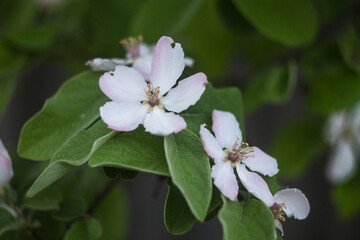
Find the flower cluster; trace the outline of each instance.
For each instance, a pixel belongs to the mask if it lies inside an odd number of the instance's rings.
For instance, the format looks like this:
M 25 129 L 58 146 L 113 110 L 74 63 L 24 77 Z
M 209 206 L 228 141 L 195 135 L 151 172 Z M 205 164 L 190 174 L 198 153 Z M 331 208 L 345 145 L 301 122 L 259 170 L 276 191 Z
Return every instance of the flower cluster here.
M 356 170 L 357 160 L 360 143 L 360 103 L 348 111 L 344 111 L 333 114 L 328 121 L 326 129 L 326 139 L 330 144 L 333 150 L 328 164 L 326 170 L 326 175 L 330 182 L 337 184 L 342 183 L 351 178 L 354 174 Z
M 147 132 L 156 135 L 165 136 L 178 133 L 187 126 L 185 120 L 178 114 L 197 102 L 205 90 L 208 78 L 202 73 L 197 73 L 176 83 L 183 71 L 187 61 L 184 57 L 184 53 L 180 44 L 175 42 L 169 37 L 160 37 L 155 47 L 149 47 L 143 43 L 141 38 L 130 38 L 122 42 L 127 51 L 127 59 L 95 59 L 87 63 L 95 70 L 112 70 L 102 75 L 99 81 L 100 89 L 112 100 L 100 108 L 100 115 L 109 128 L 119 131 L 132 131 L 142 124 Z M 201 125 L 199 133 L 206 153 L 214 160 L 211 173 L 215 185 L 223 195 L 233 201 L 237 201 L 239 190 L 237 176 L 247 191 L 267 205 L 273 214 L 277 228 L 282 231 L 281 222 L 285 220 L 284 215 L 293 216 L 298 219 L 305 219 L 310 209 L 308 201 L 304 194 L 299 189 L 284 189 L 273 195 L 262 175 L 271 177 L 277 174 L 279 170 L 276 160 L 258 148 L 243 142 L 242 135 L 239 124 L 234 115 L 229 112 L 214 110 L 212 114 L 212 129 L 216 137 L 207 129 L 205 124 Z

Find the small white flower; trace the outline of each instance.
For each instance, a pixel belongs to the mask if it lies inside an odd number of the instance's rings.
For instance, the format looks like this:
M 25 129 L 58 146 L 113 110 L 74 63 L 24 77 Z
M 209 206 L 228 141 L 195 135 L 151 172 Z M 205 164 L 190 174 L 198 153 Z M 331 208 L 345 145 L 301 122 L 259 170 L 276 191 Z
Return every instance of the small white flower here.
M 360 143 L 360 103 L 357 106 L 350 110 L 337 113 L 331 116 L 326 127 L 326 139 L 331 145 L 333 149 L 331 157 L 326 169 L 326 175 L 330 182 L 337 184 L 342 183 L 351 178 L 357 170 L 357 159 Z
M 106 59 L 102 58 L 96 58 L 92 60 L 87 61 L 86 64 L 90 66 L 92 70 L 97 71 L 115 71 L 116 66 L 123 65 L 130 65 L 142 74 L 145 80 L 149 80 L 151 73 L 151 65 L 153 57 L 154 51 L 154 46 L 150 46 L 144 43 L 142 38 L 140 35 L 138 38 L 130 37 L 121 41 L 121 43 L 124 47 L 127 53 L 125 59 L 117 58 Z M 193 64 L 193 59 L 184 57 L 184 62 L 186 66 L 191 67 Z
M 13 175 L 13 172 L 11 159 L 8 153 L 1 140 L 0 141 L 0 188 L 4 185 L 9 182 Z
M 154 50 L 153 60 L 151 64 L 151 70 L 150 81 L 148 84 L 144 78 L 138 71 L 133 68 L 122 66 L 117 66 L 113 72 L 108 72 L 102 75 L 99 82 L 100 88 L 112 101 L 107 103 L 100 108 L 100 115 L 109 128 L 120 131 L 131 131 L 137 128 L 139 124 L 143 124 L 146 131 L 156 135 L 166 136 L 172 133 L 176 133 L 187 127 L 186 123 L 182 117 L 176 114 L 181 112 L 197 102 L 205 90 L 207 79 L 204 73 L 198 73 L 180 81 L 176 87 L 172 88 L 176 83 L 182 72 L 185 66 L 184 61 L 184 52 L 179 43 L 175 43 L 171 38 L 165 36 L 160 38 Z
M 276 228 L 279 229 L 283 236 L 283 230 L 281 222 L 285 222 L 285 213 L 287 217 L 293 217 L 296 219 L 301 220 L 305 219 L 308 215 L 310 211 L 310 205 L 305 195 L 298 189 L 294 188 L 290 189 L 284 189 L 277 192 L 274 196 L 273 202 L 269 204 L 265 202 L 273 214 Z
M 237 197 L 239 188 L 233 168 L 236 168 L 240 180 L 246 189 L 256 197 L 266 203 L 273 203 L 273 197 L 265 181 L 256 173 L 248 171 L 246 167 L 251 169 L 264 175 L 273 176 L 278 173 L 277 161 L 256 147 L 251 147 L 246 143 L 242 142 L 242 134 L 238 123 L 233 113 L 214 110 L 212 114 L 212 119 L 213 123 L 212 128 L 215 134 L 215 138 L 205 127 L 205 124 L 201 126 L 200 133 L 204 148 L 208 155 L 214 159 L 215 164 L 212 168 L 212 175 L 214 183 L 225 196 L 234 201 Z

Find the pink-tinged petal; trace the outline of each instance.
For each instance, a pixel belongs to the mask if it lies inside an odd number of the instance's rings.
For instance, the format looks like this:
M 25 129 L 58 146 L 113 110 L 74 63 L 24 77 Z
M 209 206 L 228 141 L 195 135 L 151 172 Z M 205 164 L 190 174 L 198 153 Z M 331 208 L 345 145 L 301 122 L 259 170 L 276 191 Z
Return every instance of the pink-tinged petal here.
M 99 58 L 95 58 L 95 59 L 90 60 L 85 63 L 86 66 L 90 66 L 90 68 L 94 71 L 111 71 L 115 70 L 116 66 L 121 65 L 127 65 L 131 63 L 133 61 L 129 60 L 116 58 L 108 59 Z
M 276 227 L 280 232 L 283 237 L 284 233 L 283 228 L 281 222 L 277 220 L 275 220 L 275 225 Z M 277 239 L 277 234 L 275 229 L 275 239 Z
M 180 116 L 175 114 L 172 112 L 165 112 L 164 110 L 157 107 L 154 107 L 152 111 L 146 116 L 144 123 L 145 131 L 155 135 L 165 136 L 169 135 L 173 133 L 177 133 L 186 128 L 186 123 L 184 119 Z
M 180 81 L 176 88 L 171 89 L 165 97 L 164 96 L 163 103 L 167 110 L 179 113 L 185 110 L 190 106 L 195 104 L 200 98 L 205 90 L 205 85 L 208 83 L 206 75 L 202 73 L 197 73 L 185 79 Z
M 241 143 L 242 139 L 242 134 L 240 129 L 239 124 L 235 117 L 232 113 L 216 110 L 214 110 L 212 114 L 212 119 L 213 123 L 212 128 L 215 134 L 217 140 L 218 140 L 222 147 L 224 147 L 230 149 L 238 138 L 239 139 L 239 143 Z
M 146 56 L 145 56 L 137 58 L 134 62 L 132 66 L 134 68 L 142 74 L 146 81 L 148 81 L 150 80 L 151 68 L 152 56 L 150 55 Z
M 248 158 L 244 160 L 242 160 L 242 164 L 243 163 L 253 171 L 259 172 L 260 173 L 264 175 L 273 176 L 278 173 L 279 169 L 278 170 L 278 165 L 276 159 L 263 152 L 263 151 L 256 147 L 251 148 L 255 151 L 249 154 L 248 153 Z
M 144 89 L 148 88 L 143 76 L 139 72 L 132 68 L 124 66 L 117 66 L 114 72 L 107 72 L 103 74 L 100 78 L 99 83 L 101 89 L 108 97 L 114 101 L 121 102 L 139 102 L 145 99 Z
M 327 123 L 326 132 L 326 137 L 329 143 L 334 144 L 340 136 L 343 130 L 345 122 L 345 112 L 341 112 L 331 116 Z
M 186 67 L 193 67 L 194 63 L 194 60 L 192 58 L 188 57 L 184 57 L 184 62 Z
M 207 125 L 203 124 L 200 128 L 200 134 L 201 138 L 204 148 L 208 155 L 214 159 L 215 163 L 222 161 L 225 159 L 226 155 L 222 148 L 218 142 L 215 138 L 209 131 L 209 130 L 204 127 Z
M 245 188 L 252 194 L 267 205 L 269 207 L 273 205 L 275 201 L 273 195 L 272 195 L 266 182 L 256 173 L 251 172 L 247 170 L 244 164 L 241 164 L 237 163 L 236 166 L 237 172 L 240 179 Z
M 6 149 L 1 140 L 0 141 L 0 188 L 7 183 L 8 183 L 14 174 L 13 172 L 11 159 Z
M 330 160 L 327 166 L 326 171 L 327 178 L 333 183 L 338 184 L 344 182 L 353 176 L 355 172 L 356 168 L 356 158 L 353 151 L 351 143 L 346 141 L 341 141 L 336 145 L 334 146 L 335 148 L 330 158 Z
M 180 44 L 176 43 L 169 37 L 162 36 L 159 40 L 156 45 L 154 51 L 152 65 L 150 81 L 154 84 L 155 87 L 160 87 L 160 94 L 162 95 L 169 91 L 170 88 L 175 85 L 177 80 L 182 73 L 185 66 L 184 61 L 184 53 L 182 48 Z M 175 46 L 173 47 L 173 43 Z
M 137 128 L 141 124 L 143 123 L 145 118 L 149 111 L 147 105 L 139 103 L 121 103 L 112 101 L 114 102 L 107 102 L 104 106 L 100 107 L 100 114 L 103 121 L 107 124 L 109 128 L 119 131 L 131 131 Z
M 310 206 L 308 200 L 304 194 L 298 189 L 294 188 L 290 189 L 285 189 L 278 192 L 274 195 L 275 201 L 276 203 L 280 204 L 284 203 L 286 205 L 282 209 L 288 217 L 290 217 L 294 216 L 295 219 L 299 219 L 300 220 L 305 219 L 308 215 L 310 211 Z
M 214 179 L 214 183 L 216 187 L 220 190 L 222 194 L 234 202 L 237 198 L 238 192 L 239 187 L 236 178 L 236 176 L 230 162 L 219 162 L 212 167 L 212 176 Z

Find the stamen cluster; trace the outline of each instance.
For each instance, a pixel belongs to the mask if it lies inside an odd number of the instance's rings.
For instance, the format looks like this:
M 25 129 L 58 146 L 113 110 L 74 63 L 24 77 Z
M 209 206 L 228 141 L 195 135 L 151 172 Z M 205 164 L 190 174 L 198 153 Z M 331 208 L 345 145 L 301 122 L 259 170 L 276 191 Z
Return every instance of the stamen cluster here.
M 239 138 L 237 138 L 237 139 L 232 147 L 232 148 L 228 156 L 228 160 L 229 160 L 234 163 L 250 157 L 254 157 L 254 155 L 247 155 L 250 153 L 255 151 L 250 147 L 248 143 L 242 142 L 239 145 Z
M 275 220 L 276 220 L 280 221 L 285 222 L 286 218 L 285 220 L 285 213 L 283 212 L 283 208 L 286 208 L 286 206 L 283 202 L 282 204 L 274 204 L 274 205 L 270 207 L 270 209 L 272 212 Z
M 159 102 L 160 91 L 160 87 L 156 87 L 155 89 L 151 81 L 147 85 L 147 89 L 144 89 L 146 96 L 146 97 L 148 100 L 148 104 L 152 107 L 159 105 L 160 101 Z
M 131 57 L 133 59 L 135 59 L 139 57 L 140 55 L 139 47 L 140 43 L 144 40 L 143 39 L 141 35 L 136 38 L 137 37 L 129 37 L 122 40 L 120 42 L 124 47 L 128 53 Z

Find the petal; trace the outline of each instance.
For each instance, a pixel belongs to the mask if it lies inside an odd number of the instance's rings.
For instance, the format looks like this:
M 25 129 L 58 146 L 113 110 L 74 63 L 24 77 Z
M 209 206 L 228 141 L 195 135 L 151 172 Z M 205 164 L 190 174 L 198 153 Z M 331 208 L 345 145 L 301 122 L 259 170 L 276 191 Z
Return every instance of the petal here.
M 306 218 L 309 213 L 310 209 L 310 206 L 308 200 L 304 194 L 298 189 L 294 188 L 290 189 L 285 189 L 278 192 L 274 195 L 275 202 L 279 204 L 280 204 L 284 203 L 286 207 L 282 209 L 288 217 L 294 216 L 295 219 L 297 219 L 301 220 Z
M 230 162 L 221 162 L 216 164 L 212 167 L 212 176 L 214 179 L 214 183 L 216 187 L 220 190 L 222 194 L 234 202 L 237 198 L 238 192 L 239 187 L 236 178 L 236 176 Z
M 100 107 L 100 114 L 103 121 L 107 124 L 109 128 L 119 131 L 131 131 L 137 128 L 141 124 L 143 123 L 145 118 L 148 113 L 148 106 L 144 104 L 138 103 L 122 103 L 111 101 L 113 102 L 107 102 L 104 106 Z
M 169 91 L 167 95 L 164 97 L 163 102 L 164 105 L 167 110 L 179 113 L 185 110 L 190 106 L 195 104 L 198 101 L 205 90 L 205 85 L 208 83 L 206 75 L 202 73 L 197 73 L 183 80 L 181 80 L 177 86 Z
M 119 65 L 126 65 L 131 63 L 131 61 L 129 60 L 116 58 L 108 59 L 99 58 L 95 58 L 86 62 L 85 65 L 90 66 L 91 69 L 95 71 L 111 71 L 115 70 L 115 67 Z
M 258 174 L 251 172 L 247 170 L 244 164 L 241 164 L 237 163 L 236 166 L 237 172 L 240 179 L 245 188 L 252 194 L 256 197 L 262 201 L 269 207 L 273 205 L 274 203 L 274 198 L 269 189 L 269 188 L 267 184 Z
M 146 56 L 145 56 L 137 58 L 134 62 L 132 67 L 134 68 L 142 74 L 146 81 L 147 79 L 147 82 L 150 78 L 151 72 L 151 68 L 152 56 L 150 55 Z
M 345 120 L 345 113 L 343 112 L 339 112 L 341 113 L 334 114 L 331 116 L 327 123 L 326 131 L 327 130 L 326 135 L 327 141 L 333 144 L 335 143 L 335 142 L 340 136 L 344 126 Z
M 259 172 L 260 173 L 264 175 L 273 176 L 278 173 L 279 169 L 278 170 L 278 165 L 276 159 L 263 152 L 263 151 L 256 147 L 251 148 L 255 151 L 251 153 L 250 153 L 248 158 L 244 160 L 242 160 L 242 164 L 243 163 L 253 171 Z
M 188 57 L 184 57 L 184 62 L 186 67 L 193 67 L 194 61 L 192 58 Z
M 160 87 L 160 94 L 162 95 L 166 93 L 171 87 L 175 85 L 177 80 L 180 76 L 185 66 L 184 61 L 184 53 L 182 48 L 180 44 L 176 43 L 174 47 L 171 45 L 175 42 L 169 37 L 164 36 L 160 38 L 155 47 L 153 57 L 150 81 L 154 84 L 155 87 Z
M 0 141 L 0 188 L 9 181 L 14 174 L 13 173 L 12 164 L 11 159 L 6 149 L 1 140 Z
M 186 123 L 184 119 L 182 117 L 171 112 L 166 112 L 162 109 L 157 108 L 159 107 L 154 107 L 152 111 L 146 116 L 144 123 L 145 131 L 155 135 L 165 136 L 169 135 L 173 133 L 177 133 L 186 128 Z
M 280 221 L 276 220 L 275 219 L 275 224 L 276 228 L 280 231 L 282 236 L 284 235 L 284 233 L 282 225 Z M 276 237 L 274 238 L 277 239 L 277 234 L 275 230 Z
M 326 169 L 326 173 L 327 177 L 331 182 L 336 183 L 341 183 L 347 180 L 352 177 L 355 172 L 356 168 L 356 158 L 353 151 L 351 143 L 346 141 L 340 141 L 335 147 L 335 149 L 331 157 Z
M 215 163 L 216 163 L 225 159 L 226 155 L 222 148 L 218 142 L 215 138 L 209 131 L 209 130 L 204 127 L 207 125 L 203 124 L 200 128 L 200 134 L 201 138 L 204 148 L 208 155 L 214 159 Z
M 152 56 L 152 54 L 154 47 L 153 45 L 149 46 L 147 44 L 141 43 L 139 45 L 139 53 L 140 57 L 148 56 Z
M 101 90 L 111 99 L 118 102 L 139 102 L 144 99 L 145 99 L 145 95 L 144 91 L 147 87 L 146 83 L 143 77 L 139 72 L 132 68 L 124 66 L 117 66 L 114 72 L 107 72 L 103 74 L 100 78 L 99 83 Z
M 218 140 L 222 147 L 229 148 L 234 144 L 238 137 L 240 143 L 242 140 L 242 134 L 238 123 L 235 117 L 232 113 L 216 110 L 214 110 L 212 114 L 212 119 L 213 123 L 212 128 L 215 134 L 217 140 Z

